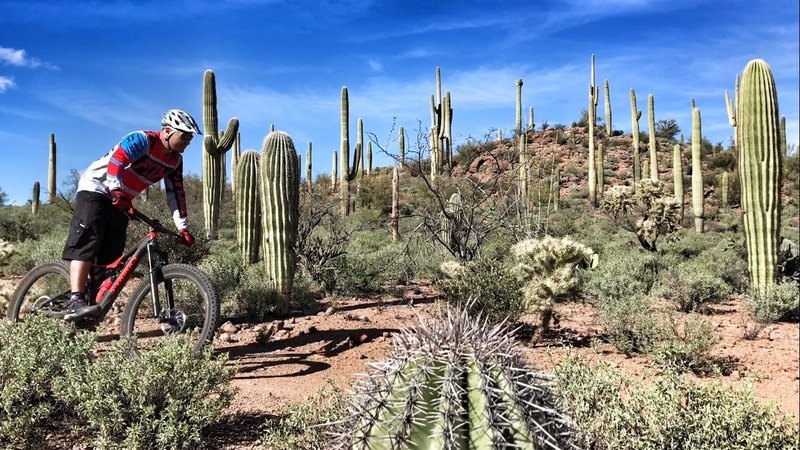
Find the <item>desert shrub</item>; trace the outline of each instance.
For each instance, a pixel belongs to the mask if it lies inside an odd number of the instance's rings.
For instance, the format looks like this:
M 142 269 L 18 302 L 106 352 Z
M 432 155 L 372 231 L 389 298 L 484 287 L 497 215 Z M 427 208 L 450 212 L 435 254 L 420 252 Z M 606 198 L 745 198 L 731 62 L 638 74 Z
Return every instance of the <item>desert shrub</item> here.
M 606 363 L 591 366 L 575 357 L 570 357 L 554 369 L 556 395 L 560 406 L 569 413 L 581 431 L 584 448 L 628 450 L 654 450 L 683 448 L 697 450 L 738 450 L 761 448 L 780 450 L 797 449 L 799 439 L 797 422 L 789 416 L 779 417 L 775 405 L 761 405 L 750 390 L 729 388 L 717 383 L 691 383 L 674 374 L 659 377 L 650 385 L 634 381 Z
M 235 371 L 225 367 L 227 357 L 215 356 L 210 348 L 198 355 L 193 354 L 191 341 L 180 337 L 172 339 L 165 339 L 155 347 L 134 357 L 130 357 L 127 340 L 120 340 L 108 351 L 89 364 L 70 366 L 65 377 L 54 382 L 54 390 L 59 398 L 72 405 L 81 419 L 96 435 L 93 446 L 104 449 L 195 449 L 202 441 L 203 428 L 217 421 L 223 410 L 233 398 L 233 389 L 230 383 Z
M 707 169 L 713 171 L 720 168 L 723 171 L 732 172 L 736 171 L 737 163 L 735 154 L 731 151 L 722 151 L 712 155 L 708 162 Z
M 674 267 L 670 267 L 662 272 L 659 282 L 659 293 L 665 298 L 674 302 L 679 311 L 688 312 L 705 312 L 711 304 L 719 303 L 729 299 L 733 289 L 722 278 L 711 272 L 702 262 L 694 261 L 689 261 Z
M 406 278 L 403 260 L 402 245 L 391 242 L 391 235 L 383 230 L 378 231 L 362 231 L 353 235 L 346 248 L 347 253 L 333 260 L 335 292 L 341 295 L 360 295 L 378 292 L 382 289 L 382 285 L 388 281 L 396 282 Z
M 39 448 L 43 437 L 39 428 L 64 409 L 64 404 L 54 396 L 52 381 L 64 376 L 70 366 L 85 364 L 89 359 L 94 339 L 92 334 L 83 334 L 73 337 L 74 329 L 58 320 L 35 315 L 22 322 L 15 323 L 5 322 L 0 323 L 0 443 L 4 448 L 13 444 L 29 448 Z
M 0 207 L 0 240 L 15 242 L 20 242 L 28 240 L 35 240 L 52 229 L 54 224 L 58 224 L 62 223 L 65 229 L 70 220 L 61 221 L 61 217 L 65 214 L 59 214 L 54 207 L 47 205 L 43 207 L 38 214 L 34 216 L 28 207 L 14 207 L 10 206 Z M 58 216 L 58 221 L 56 221 L 54 215 Z
M 690 371 L 700 375 L 720 372 L 726 368 L 721 366 L 723 361 L 712 356 L 710 352 L 719 339 L 710 323 L 693 315 L 688 318 L 681 324 L 677 323 L 674 316 L 670 315 L 664 323 L 669 323 L 672 332 L 668 337 L 660 342 L 651 350 L 650 355 L 657 365 L 665 369 L 681 372 Z
M 262 447 L 277 450 L 300 450 L 326 448 L 331 439 L 326 433 L 328 429 L 327 425 L 346 416 L 347 412 L 348 398 L 334 382 L 330 381 L 305 402 L 281 406 L 277 412 L 278 418 L 268 422 L 259 442 Z
M 769 285 L 764 293 L 760 293 L 758 290 L 754 289 L 746 295 L 745 302 L 748 309 L 753 318 L 759 322 L 772 323 L 784 320 L 790 320 L 797 321 L 800 316 L 800 299 L 798 299 L 798 292 L 800 292 L 800 284 L 792 280 Z
M 37 265 L 48 261 L 61 259 L 63 249 L 67 234 L 67 227 L 62 228 L 57 228 L 48 233 L 41 234 L 38 239 L 31 239 L 21 242 L 13 243 L 14 249 L 13 254 L 9 255 L 2 267 L 2 273 L 22 275 Z
M 584 290 L 585 294 L 599 306 L 605 301 L 636 296 L 645 296 L 649 294 L 657 281 L 662 267 L 662 262 L 658 255 L 644 251 L 638 247 L 634 248 L 627 246 L 609 246 L 600 255 L 600 263 L 597 269 L 582 273 Z
M 470 262 L 461 264 L 451 262 L 443 264 L 440 275 L 435 282 L 437 288 L 441 290 L 447 301 L 457 305 L 466 305 L 469 300 L 473 300 L 470 312 L 479 313 L 491 323 L 497 323 L 503 320 L 513 323 L 517 321 L 524 311 L 521 289 L 523 283 L 515 275 L 510 268 L 499 261 L 479 258 Z
M 666 252 L 664 265 L 679 265 L 689 262 L 703 267 L 708 273 L 720 278 L 736 292 L 745 292 L 749 282 L 742 234 L 726 233 L 704 233 L 700 234 L 688 231 L 680 232 L 680 238 L 664 246 Z
M 663 341 L 668 331 L 647 298 L 639 293 L 620 297 L 609 297 L 597 304 L 599 320 L 603 328 L 603 337 L 619 350 L 628 356 L 647 353 L 654 349 L 658 343 Z

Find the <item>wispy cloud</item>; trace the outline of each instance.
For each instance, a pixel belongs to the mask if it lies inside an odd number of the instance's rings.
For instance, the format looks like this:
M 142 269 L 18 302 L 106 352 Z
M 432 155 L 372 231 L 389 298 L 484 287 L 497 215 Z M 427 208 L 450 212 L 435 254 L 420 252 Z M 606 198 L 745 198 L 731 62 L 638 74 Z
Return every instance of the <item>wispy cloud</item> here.
M 7 77 L 3 76 L 0 76 L 0 93 L 2 93 L 6 91 L 6 90 L 15 86 L 15 84 L 12 78 Z
M 40 67 L 50 69 L 58 69 L 58 67 L 49 63 L 44 62 L 36 58 L 29 57 L 24 49 L 19 49 L 0 47 L 0 61 L 7 65 L 35 68 Z

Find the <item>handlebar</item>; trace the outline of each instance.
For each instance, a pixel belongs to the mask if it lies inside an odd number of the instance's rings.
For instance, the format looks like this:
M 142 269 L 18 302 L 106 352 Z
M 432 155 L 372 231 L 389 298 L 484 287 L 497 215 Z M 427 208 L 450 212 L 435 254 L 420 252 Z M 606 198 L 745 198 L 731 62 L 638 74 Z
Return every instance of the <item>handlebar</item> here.
M 172 230 L 165 228 L 157 219 L 152 219 L 137 209 L 131 208 L 127 215 L 132 219 L 136 220 L 143 223 L 147 225 L 154 231 L 160 233 L 167 234 L 180 239 L 180 235 L 176 232 Z

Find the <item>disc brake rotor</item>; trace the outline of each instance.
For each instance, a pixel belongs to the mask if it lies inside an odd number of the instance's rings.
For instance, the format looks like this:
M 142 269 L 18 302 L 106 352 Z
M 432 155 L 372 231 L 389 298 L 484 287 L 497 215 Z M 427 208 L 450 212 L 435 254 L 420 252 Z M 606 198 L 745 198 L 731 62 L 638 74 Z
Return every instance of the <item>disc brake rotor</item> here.
M 169 311 L 164 319 L 162 319 L 161 330 L 166 335 L 177 334 L 182 332 L 185 330 L 187 321 L 187 316 L 181 309 L 174 308 Z

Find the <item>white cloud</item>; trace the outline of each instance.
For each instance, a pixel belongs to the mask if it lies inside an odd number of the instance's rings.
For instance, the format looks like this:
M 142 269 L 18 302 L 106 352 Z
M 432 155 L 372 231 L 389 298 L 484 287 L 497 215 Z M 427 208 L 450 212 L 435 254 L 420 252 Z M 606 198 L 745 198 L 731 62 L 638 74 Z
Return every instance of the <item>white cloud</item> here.
M 367 63 L 373 71 L 378 72 L 382 71 L 383 69 L 383 65 L 378 61 L 374 59 L 369 59 L 368 58 Z
M 15 84 L 12 78 L 4 77 L 5 76 L 0 76 L 0 93 L 4 92 L 8 89 L 15 86 Z
M 57 69 L 58 67 L 48 63 L 43 62 L 36 58 L 32 58 L 28 56 L 25 50 L 2 47 L 0 47 L 0 60 L 7 65 L 11 65 L 21 67 L 32 67 L 30 68 L 41 67 L 51 69 Z

